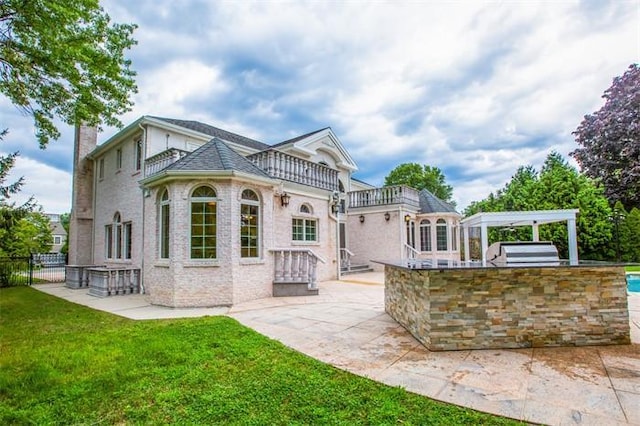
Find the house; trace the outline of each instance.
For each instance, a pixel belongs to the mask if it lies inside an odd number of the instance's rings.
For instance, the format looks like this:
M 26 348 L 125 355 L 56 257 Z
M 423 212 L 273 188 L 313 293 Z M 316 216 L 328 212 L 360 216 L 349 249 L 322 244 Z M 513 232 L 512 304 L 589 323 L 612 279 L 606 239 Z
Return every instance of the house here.
M 52 246 L 50 250 L 51 253 L 60 253 L 66 241 L 67 237 L 67 233 L 62 224 L 60 218 L 60 214 L 55 214 L 45 213 L 45 216 L 49 219 L 51 231 L 53 239 L 52 242 Z
M 81 126 L 76 129 L 69 265 L 101 265 L 111 269 L 139 269 L 143 289 L 154 304 L 176 307 L 231 305 L 263 297 L 317 293 L 317 282 L 333 279 L 373 260 L 412 258 L 459 259 L 459 213 L 431 193 L 402 186 L 376 188 L 352 177 L 358 166 L 330 127 L 325 128 L 271 145 L 199 122 L 144 115 L 98 146 L 96 129 Z

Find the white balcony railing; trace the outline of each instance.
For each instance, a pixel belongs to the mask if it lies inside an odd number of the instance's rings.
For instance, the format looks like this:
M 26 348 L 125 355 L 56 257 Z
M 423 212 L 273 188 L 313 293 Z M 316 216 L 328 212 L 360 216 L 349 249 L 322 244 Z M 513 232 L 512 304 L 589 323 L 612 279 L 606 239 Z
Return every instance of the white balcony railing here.
M 400 204 L 407 204 L 415 207 L 419 207 L 419 194 L 417 190 L 406 186 L 391 186 L 387 187 L 378 188 L 349 192 L 348 195 L 350 208 L 366 207 L 383 205 Z
M 338 190 L 338 171 L 326 166 L 299 158 L 274 150 L 269 150 L 250 155 L 247 158 L 271 177 L 333 191 Z
M 159 172 L 174 163 L 188 154 L 190 152 L 174 148 L 170 148 L 157 154 L 152 156 L 145 160 L 145 176 L 149 176 Z

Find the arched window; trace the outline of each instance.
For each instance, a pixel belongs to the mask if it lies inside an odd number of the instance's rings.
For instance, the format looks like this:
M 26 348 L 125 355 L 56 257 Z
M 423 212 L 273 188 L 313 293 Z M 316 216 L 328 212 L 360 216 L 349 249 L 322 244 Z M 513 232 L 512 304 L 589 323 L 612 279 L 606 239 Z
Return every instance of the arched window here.
M 292 241 L 314 242 L 318 242 L 318 222 L 316 218 L 309 216 L 313 214 L 313 208 L 307 203 L 301 205 L 299 209 L 300 217 L 296 217 L 292 219 Z
M 241 258 L 255 258 L 259 257 L 260 229 L 260 205 L 258 196 L 253 190 L 245 189 L 241 195 L 240 237 L 241 243 Z
M 312 207 L 307 204 L 302 204 L 299 209 L 300 213 L 308 214 L 312 214 L 313 212 Z
M 191 208 L 190 216 L 191 220 L 190 232 L 191 254 L 191 259 L 215 259 L 217 256 L 217 200 L 215 190 L 207 186 L 199 186 L 192 192 L 190 200 Z
M 132 223 L 130 222 L 123 223 L 119 212 L 115 212 L 111 223 L 105 226 L 105 257 L 108 259 L 131 259 L 132 243 Z
M 431 223 L 428 219 L 423 219 L 420 223 L 420 240 L 421 238 L 420 246 L 422 252 L 428 252 L 432 251 L 431 228 Z
M 436 246 L 438 251 L 447 251 L 448 247 L 447 240 L 447 222 L 443 219 L 438 219 L 436 223 Z
M 170 212 L 170 202 L 169 197 L 168 190 L 165 189 L 161 196 L 160 203 L 160 258 L 167 259 L 169 258 Z

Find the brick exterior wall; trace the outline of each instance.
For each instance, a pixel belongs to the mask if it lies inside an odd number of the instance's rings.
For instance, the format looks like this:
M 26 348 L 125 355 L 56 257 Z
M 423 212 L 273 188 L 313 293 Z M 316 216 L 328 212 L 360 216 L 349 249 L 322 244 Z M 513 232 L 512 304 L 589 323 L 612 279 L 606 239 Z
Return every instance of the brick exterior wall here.
M 577 266 L 569 267 L 448 269 L 442 270 L 414 270 L 386 265 L 385 270 L 385 310 L 431 351 L 475 349 L 630 344 L 630 330 L 624 269 L 620 267 Z
M 352 259 L 352 264 L 369 264 L 376 271 L 384 271 L 384 266 L 377 263 L 371 263 L 371 260 L 384 261 L 392 263 L 406 257 L 404 245 L 407 241 L 407 230 L 404 216 L 409 213 L 415 222 L 415 249 L 420 251 L 420 220 L 425 219 L 431 220 L 431 230 L 432 252 L 421 252 L 417 257 L 425 259 L 460 260 L 460 244 L 459 237 L 456 243 L 456 251 L 451 248 L 451 226 L 455 226 L 460 229 L 460 216 L 456 214 L 429 214 L 416 216 L 415 212 L 400 209 L 396 206 L 388 206 L 389 209 L 380 208 L 372 209 L 351 209 L 347 217 L 347 246 L 354 255 Z M 441 218 L 448 222 L 447 233 L 449 247 L 448 251 L 436 251 L 436 221 Z M 385 221 L 384 214 L 389 212 L 389 220 Z M 364 222 L 360 222 L 361 214 L 364 218 Z
M 327 262 L 318 264 L 318 280 L 336 279 L 335 223 L 328 218 L 328 197 L 305 195 L 294 189 L 287 191 L 292 195 L 289 207 L 282 207 L 273 187 L 246 181 L 201 179 L 201 180 L 177 181 L 155 188 L 149 197 L 145 198 L 145 243 L 144 284 L 153 304 L 176 307 L 227 306 L 247 301 L 271 296 L 274 277 L 274 260 L 271 248 L 309 248 Z M 189 228 L 190 224 L 190 194 L 193 189 L 203 184 L 213 187 L 217 195 L 217 260 L 190 260 Z M 244 189 L 250 189 L 256 192 L 260 199 L 261 231 L 260 258 L 242 258 L 240 251 L 240 214 L 241 194 Z M 291 241 L 291 222 L 293 217 L 300 217 L 299 206 L 303 203 L 309 205 L 314 213 L 305 216 L 319 219 L 319 241 L 315 243 L 295 243 Z M 159 259 L 159 227 L 160 197 L 166 187 L 170 192 L 170 259 Z
M 95 159 L 95 197 L 93 259 L 94 264 L 106 265 L 113 267 L 141 267 L 143 254 L 142 237 L 143 212 L 142 207 L 143 192 L 138 182 L 142 177 L 142 170 L 135 170 L 135 141 L 140 137 L 141 133 L 112 146 Z M 120 214 L 122 224 L 130 221 L 132 225 L 132 236 L 131 259 L 107 259 L 105 239 L 106 235 L 105 226 L 113 223 L 116 212 Z M 117 157 L 116 153 L 119 148 L 122 152 L 122 164 L 120 168 L 117 167 Z M 103 178 L 100 178 L 100 160 L 104 160 Z

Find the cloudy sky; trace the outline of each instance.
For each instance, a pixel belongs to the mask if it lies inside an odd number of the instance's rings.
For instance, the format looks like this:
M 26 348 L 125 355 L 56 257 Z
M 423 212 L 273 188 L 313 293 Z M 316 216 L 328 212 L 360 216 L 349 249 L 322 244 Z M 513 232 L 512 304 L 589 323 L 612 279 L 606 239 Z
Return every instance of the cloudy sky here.
M 121 119 L 126 124 L 145 114 L 197 120 L 271 144 L 330 125 L 360 167 L 355 177 L 380 186 L 388 172 L 402 162 L 417 162 L 441 168 L 452 186 L 459 210 L 505 185 L 519 165 L 533 164 L 537 169 L 552 149 L 565 156 L 576 147 L 572 134 L 584 115 L 601 108 L 603 91 L 633 63 L 640 62 L 640 0 L 538 1 L 322 1 L 260 2 L 238 1 L 111 0 L 100 2 L 116 22 L 136 22 L 138 44 L 129 54 L 136 70 L 139 89 L 133 110 Z M 38 148 L 31 122 L 0 96 L 0 123 L 11 130 L 1 149 L 22 152 L 13 176 L 24 176 L 27 181 L 20 199 L 33 194 L 48 213 L 70 211 L 73 128 L 61 126 L 63 136 L 43 151 Z M 108 128 L 99 137 L 101 143 L 117 130 Z

